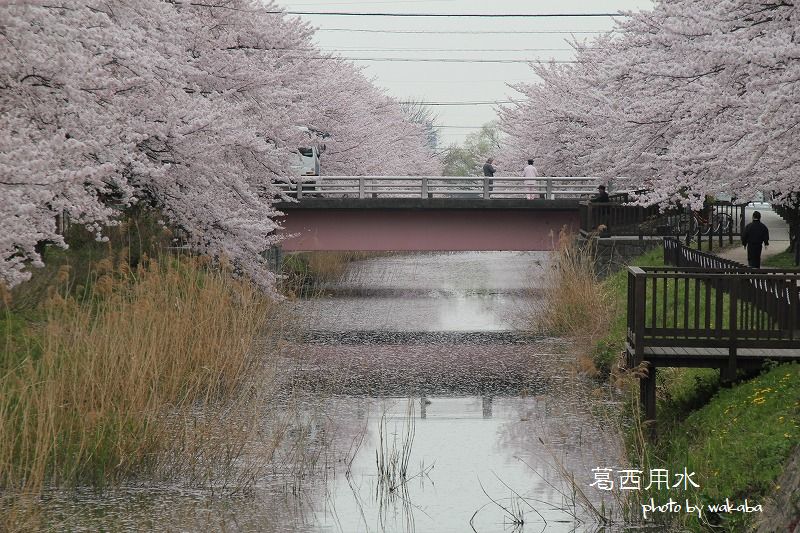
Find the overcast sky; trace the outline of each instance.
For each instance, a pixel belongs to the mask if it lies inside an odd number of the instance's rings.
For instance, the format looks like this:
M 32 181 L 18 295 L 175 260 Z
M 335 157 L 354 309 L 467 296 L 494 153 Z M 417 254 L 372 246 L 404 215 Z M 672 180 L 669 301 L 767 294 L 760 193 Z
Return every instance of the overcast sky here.
M 615 23 L 610 17 L 560 18 L 440 18 L 304 15 L 304 19 L 317 28 L 316 42 L 324 50 L 349 58 L 376 58 L 484 60 L 530 60 L 543 59 L 570 60 L 574 56 L 567 40 L 590 38 L 598 32 L 609 31 Z M 526 63 L 358 61 L 368 75 L 391 95 L 402 100 L 421 100 L 432 103 L 465 102 L 493 102 L 514 99 L 516 94 L 507 84 L 533 80 L 534 76 Z M 329 1 L 311 0 L 279 1 L 280 5 L 292 11 L 479 14 L 519 13 L 614 13 L 619 11 L 649 9 L 652 5 L 652 0 L 561 0 L 557 2 L 541 0 L 495 0 L 490 2 L 475 0 L 335 0 Z M 496 117 L 495 105 L 437 105 L 442 145 L 462 141 L 467 134 Z M 382 30 L 429 32 L 434 33 L 381 33 Z M 531 33 L 558 31 L 575 33 Z

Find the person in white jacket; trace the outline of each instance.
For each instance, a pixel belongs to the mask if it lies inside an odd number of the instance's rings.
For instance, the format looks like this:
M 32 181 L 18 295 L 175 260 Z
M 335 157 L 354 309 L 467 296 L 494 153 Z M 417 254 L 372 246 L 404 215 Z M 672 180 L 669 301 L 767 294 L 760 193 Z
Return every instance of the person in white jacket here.
M 537 168 L 532 164 L 534 163 L 533 159 L 529 159 L 523 171 L 523 177 L 528 178 L 534 178 L 538 177 Z M 536 182 L 535 180 L 529 180 L 527 179 L 523 181 L 527 191 L 526 196 L 527 199 L 535 199 L 536 196 L 533 192 Z

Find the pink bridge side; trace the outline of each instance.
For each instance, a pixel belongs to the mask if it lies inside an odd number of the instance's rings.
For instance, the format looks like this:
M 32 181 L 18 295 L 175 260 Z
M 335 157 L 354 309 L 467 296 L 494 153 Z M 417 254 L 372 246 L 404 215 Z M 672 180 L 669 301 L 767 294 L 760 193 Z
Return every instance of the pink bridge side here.
M 539 251 L 553 250 L 562 226 L 576 232 L 580 222 L 577 210 L 527 210 L 435 209 L 413 210 L 371 209 L 351 210 L 299 209 L 290 211 L 280 220 L 284 227 L 282 234 L 289 236 L 280 244 L 284 251 Z

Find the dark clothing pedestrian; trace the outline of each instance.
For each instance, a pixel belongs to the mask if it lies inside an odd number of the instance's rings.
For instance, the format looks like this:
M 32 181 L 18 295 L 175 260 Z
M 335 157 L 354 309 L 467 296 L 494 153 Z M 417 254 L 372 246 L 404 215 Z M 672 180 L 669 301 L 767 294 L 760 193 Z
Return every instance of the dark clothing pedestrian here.
M 600 192 L 591 199 L 592 202 L 597 203 L 608 203 L 610 200 L 609 196 L 605 189 L 600 189 Z
M 769 246 L 769 232 L 767 227 L 758 218 L 747 225 L 742 235 L 742 244 L 747 248 L 748 266 L 755 268 L 760 268 L 762 247 L 764 245 Z
M 493 159 L 489 158 L 483 166 L 484 177 L 494 178 L 493 177 L 497 169 L 492 165 Z M 488 180 L 488 185 L 490 193 L 491 198 L 491 192 L 495 191 L 494 190 L 494 182 L 493 178 Z

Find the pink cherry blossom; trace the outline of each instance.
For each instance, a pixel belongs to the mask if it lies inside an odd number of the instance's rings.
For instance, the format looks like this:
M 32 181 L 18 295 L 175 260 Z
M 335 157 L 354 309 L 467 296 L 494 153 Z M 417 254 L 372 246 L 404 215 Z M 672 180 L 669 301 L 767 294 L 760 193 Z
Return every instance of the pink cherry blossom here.
M 436 167 L 431 153 L 424 148 L 424 134 L 402 117 L 397 103 L 381 94 L 351 65 L 327 59 L 312 43 L 313 28 L 280 12 L 276 6 L 252 0 L 226 0 L 210 3 L 103 0 L 36 1 L 6 3 L 0 7 L 0 121 L 0 282 L 13 286 L 30 277 L 29 267 L 43 264 L 35 246 L 44 242 L 66 246 L 56 227 L 56 216 L 66 216 L 103 238 L 102 227 L 115 222 L 126 207 L 142 201 L 161 209 L 169 223 L 184 230 L 190 245 L 200 253 L 231 259 L 237 269 L 270 291 L 275 277 L 268 270 L 261 253 L 276 242 L 275 201 L 282 196 L 275 182 L 292 179 L 292 160 L 299 144 L 298 125 L 315 125 L 330 132 L 329 172 L 339 169 L 373 173 L 422 172 Z

